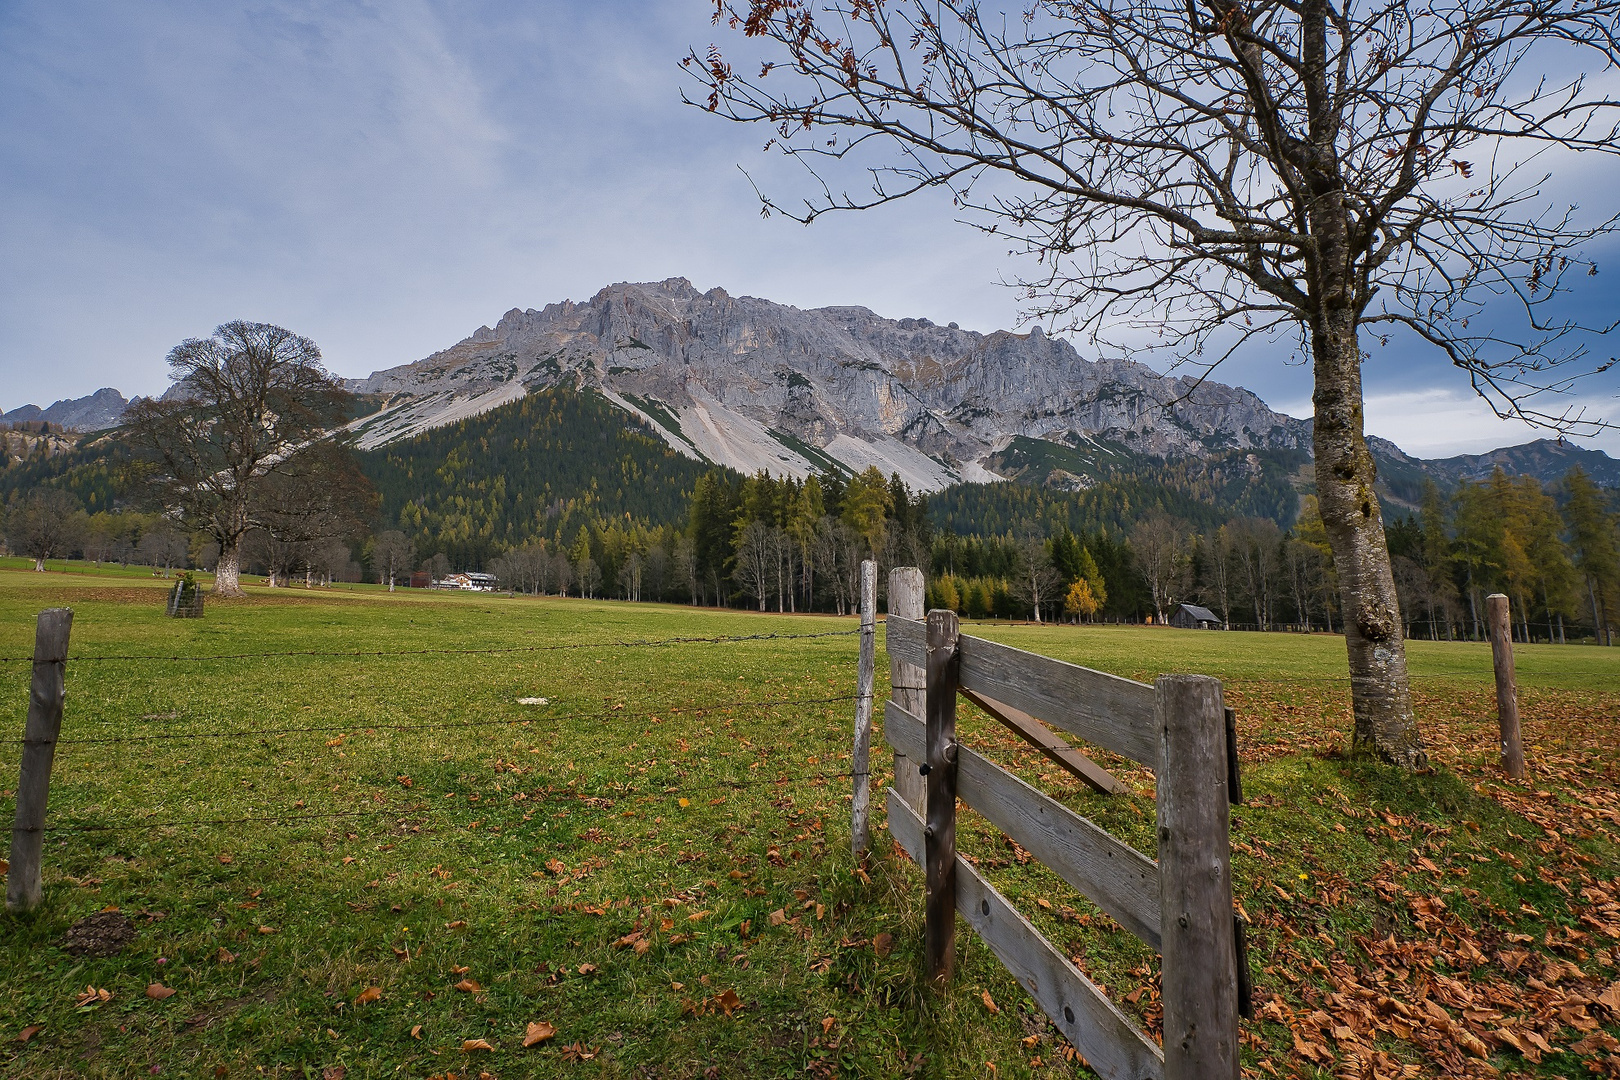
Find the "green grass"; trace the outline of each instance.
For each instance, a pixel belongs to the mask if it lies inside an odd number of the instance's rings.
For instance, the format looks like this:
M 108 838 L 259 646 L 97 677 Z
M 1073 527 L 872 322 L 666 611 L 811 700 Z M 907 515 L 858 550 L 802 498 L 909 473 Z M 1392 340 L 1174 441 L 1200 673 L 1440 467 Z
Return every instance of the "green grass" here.
M 957 985 L 942 997 L 922 987 L 920 874 L 882 839 L 863 879 L 848 852 L 850 702 L 855 676 L 854 636 L 637 647 L 613 644 L 649 639 L 853 630 L 852 619 L 358 588 L 255 590 L 248 601 L 212 603 L 201 621 L 163 618 L 164 581 L 144 572 L 37 573 L 0 568 L 0 657 L 27 656 L 36 611 L 63 602 L 76 609 L 67 711 L 52 787 L 44 909 L 27 918 L 0 915 L 0 1074 L 11 1076 L 318 1076 L 339 1065 L 351 1076 L 648 1076 L 931 1075 L 1071 1075 L 1075 1070 L 1034 1007 L 975 938 L 961 934 Z M 1531 935 L 1537 955 L 1575 959 L 1597 985 L 1614 977 L 1613 941 L 1592 930 L 1580 957 L 1541 940 L 1580 923 L 1577 872 L 1601 881 L 1617 873 L 1610 821 L 1584 808 L 1615 806 L 1614 741 L 1586 746 L 1620 707 L 1620 666 L 1599 648 L 1520 648 L 1527 728 L 1536 764 L 1560 762 L 1547 799 L 1574 827 L 1537 826 L 1534 789 L 1497 784 L 1490 770 L 1489 654 L 1484 646 L 1412 643 L 1425 722 L 1445 769 L 1416 778 L 1339 756 L 1347 724 L 1340 638 L 1111 628 L 969 626 L 969 631 L 1135 677 L 1192 669 L 1224 676 L 1242 717 L 1249 801 L 1234 817 L 1239 898 L 1255 921 L 1254 968 L 1264 995 L 1328 1010 L 1329 981 L 1308 963 L 1367 965 L 1364 940 L 1431 934 L 1408 896 L 1450 889 L 1448 916 L 1482 933 Z M 961 845 L 1029 917 L 1141 1019 L 1153 1023 L 1155 957 L 967 811 Z M 1108 800 L 1084 792 L 967 707 L 962 737 L 1152 854 L 1151 775 L 1100 754 L 1139 794 Z M 72 922 L 111 905 L 136 918 L 138 940 L 115 959 L 75 959 L 59 947 Z M 1293 1027 L 1273 1018 L 1250 1027 L 1249 1061 L 1313 1076 L 1292 1054 Z M 444 650 L 408 656 L 289 656 L 236 660 L 92 660 L 93 656 Z M 29 667 L 0 663 L 5 722 L 20 734 Z M 1570 1054 L 1549 1055 L 1538 1068 L 1507 1052 L 1494 1062 L 1502 1071 L 1564 1075 Z M 0 814 L 10 815 L 18 744 L 0 743 Z M 1396 1040 L 1384 1051 L 1433 1071 L 1440 1050 Z M 529 1051 L 519 1045 L 529 1021 L 555 1024 L 557 1038 Z M 105 1005 L 74 1007 L 87 984 L 114 993 Z M 1448 875 L 1436 886 L 1413 861 L 1422 854 Z M 178 991 L 161 1002 L 144 995 L 153 980 Z M 869 943 L 884 932 L 896 945 L 883 957 Z M 639 932 L 648 949 L 614 945 Z M 453 650 L 530 649 L 475 656 Z M 569 1061 L 573 1043 L 597 1056 Z

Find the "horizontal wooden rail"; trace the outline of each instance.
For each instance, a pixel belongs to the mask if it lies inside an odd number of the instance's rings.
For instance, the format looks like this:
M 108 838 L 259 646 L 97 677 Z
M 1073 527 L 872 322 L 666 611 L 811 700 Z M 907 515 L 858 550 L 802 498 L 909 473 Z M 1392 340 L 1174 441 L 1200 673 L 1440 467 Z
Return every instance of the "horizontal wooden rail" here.
M 990 949 L 1049 1016 L 1062 1034 L 1082 1053 L 1093 1070 L 1106 1080 L 1160 1080 L 1164 1074 L 1163 1054 L 1159 1047 L 1029 923 L 1006 899 L 959 856 L 956 861 L 957 907 Z M 924 855 L 923 820 L 891 788 L 888 793 L 888 826 L 897 843 L 921 866 Z
M 1150 768 L 1158 767 L 1158 733 L 1154 717 L 1154 687 L 965 634 L 958 638 L 959 686 L 1003 703 Z M 924 656 L 924 624 L 891 616 L 885 622 L 886 648 L 891 656 L 920 667 Z
M 960 746 L 957 761 L 957 793 L 961 799 L 1156 951 L 1161 943 L 1160 886 L 1157 865 L 1135 849 L 965 746 Z M 920 760 L 924 743 L 924 723 L 890 700 L 885 706 L 884 729 L 886 739 L 896 751 Z

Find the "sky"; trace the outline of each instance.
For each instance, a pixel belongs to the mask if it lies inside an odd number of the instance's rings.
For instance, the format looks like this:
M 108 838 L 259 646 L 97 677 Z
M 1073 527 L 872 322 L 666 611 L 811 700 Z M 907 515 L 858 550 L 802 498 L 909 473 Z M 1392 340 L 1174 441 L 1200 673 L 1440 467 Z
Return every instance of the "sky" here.
M 0 0 L 0 410 L 85 395 L 108 385 L 130 396 L 163 391 L 168 349 L 234 318 L 277 323 L 315 339 L 332 371 L 354 378 L 444 349 L 508 310 L 588 297 L 610 283 L 676 278 L 803 307 L 858 303 L 891 318 L 920 316 L 983 331 L 1024 328 L 1018 295 L 1002 283 L 1029 269 L 1000 244 L 955 221 L 949 203 L 928 196 L 863 214 L 825 216 L 809 227 L 761 214 L 751 181 L 776 196 L 806 190 L 795 166 L 761 150 L 769 134 L 681 104 L 685 48 L 743 44 L 709 25 L 710 0 L 470 0 L 107 2 Z M 1477 451 L 1539 437 L 1522 425 L 1498 421 L 1438 357 L 1407 344 L 1374 350 L 1365 368 L 1368 429 L 1423 457 Z M 1250 388 L 1285 413 L 1309 415 L 1310 373 L 1281 350 L 1253 347 L 1227 361 L 1213 377 Z M 1620 418 L 1619 380 L 1609 377 L 1580 391 L 1594 414 Z M 1578 195 L 1614 199 L 1614 185 L 1595 170 Z M 1620 456 L 1620 434 L 1583 442 Z

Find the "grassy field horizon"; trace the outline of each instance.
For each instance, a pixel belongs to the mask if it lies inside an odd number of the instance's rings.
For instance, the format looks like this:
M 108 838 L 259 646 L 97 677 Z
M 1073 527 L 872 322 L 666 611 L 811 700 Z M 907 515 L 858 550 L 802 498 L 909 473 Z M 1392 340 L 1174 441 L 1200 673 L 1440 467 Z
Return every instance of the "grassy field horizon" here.
M 0 916 L 0 1074 L 11 1076 L 995 1076 L 1074 1075 L 1080 1064 L 1006 973 L 964 928 L 957 985 L 938 996 L 921 979 L 921 877 L 882 834 L 859 874 L 849 851 L 849 745 L 856 667 L 855 619 L 616 602 L 362 588 L 250 588 L 247 600 L 213 601 L 200 621 L 163 617 L 164 579 L 130 573 L 37 573 L 0 566 L 0 658 L 27 657 L 40 608 L 75 608 L 66 714 L 52 787 L 44 909 L 29 917 Z M 1344 756 L 1350 717 L 1338 636 L 965 623 L 964 631 L 1137 679 L 1182 670 L 1218 675 L 1239 715 L 1249 803 L 1234 813 L 1234 874 L 1255 930 L 1251 953 L 1262 1019 L 1245 1026 L 1245 1063 L 1259 1075 L 1457 1075 L 1582 1075 L 1620 1028 L 1600 996 L 1618 974 L 1615 716 L 1620 715 L 1620 659 L 1595 646 L 1517 646 L 1531 783 L 1506 783 L 1495 768 L 1492 671 L 1487 644 L 1411 642 L 1414 695 L 1437 769 L 1415 777 Z M 1156 1024 L 1156 957 L 970 812 L 962 814 L 962 847 L 1039 928 L 1151 1031 Z M 1099 753 L 1136 794 L 1109 800 L 1083 790 L 982 715 L 963 707 L 961 738 L 1152 855 L 1152 773 Z M 135 920 L 136 940 L 114 958 L 74 957 L 62 947 L 68 927 L 110 906 Z M 0 714 L 16 733 L 0 740 L 0 814 L 10 815 L 29 668 L 0 663 Z M 1419 1028 L 1379 1000 L 1443 1010 L 1454 1029 Z M 528 1024 L 554 1026 L 557 1035 L 525 1049 Z

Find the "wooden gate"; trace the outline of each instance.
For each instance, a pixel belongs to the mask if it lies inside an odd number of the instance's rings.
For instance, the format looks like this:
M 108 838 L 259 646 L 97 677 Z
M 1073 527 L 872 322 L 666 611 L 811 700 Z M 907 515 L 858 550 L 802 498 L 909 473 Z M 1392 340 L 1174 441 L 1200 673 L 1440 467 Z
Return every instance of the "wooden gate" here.
M 885 625 L 890 657 L 925 670 L 925 716 L 918 717 L 892 700 L 885 703 L 885 735 L 892 748 L 923 775 L 926 805 L 916 808 L 891 787 L 887 795 L 889 831 L 926 873 L 926 951 L 931 979 L 948 983 L 954 963 L 955 914 L 959 912 L 1101 1077 L 1124 1080 L 1232 1080 L 1239 1075 L 1238 1012 L 1247 1013 L 1247 962 L 1241 959 L 1242 929 L 1233 914 L 1228 812 L 1240 798 L 1231 712 L 1223 707 L 1220 681 L 1207 676 L 1164 675 L 1151 686 L 959 633 L 955 613 L 935 610 L 922 623 L 890 616 Z M 956 799 L 971 807 L 1160 954 L 1164 1031 L 1163 1050 L 955 851 Z M 1015 727 L 1034 717 L 1156 771 L 1158 860 L 1154 861 L 955 739 L 955 710 L 958 691 Z

